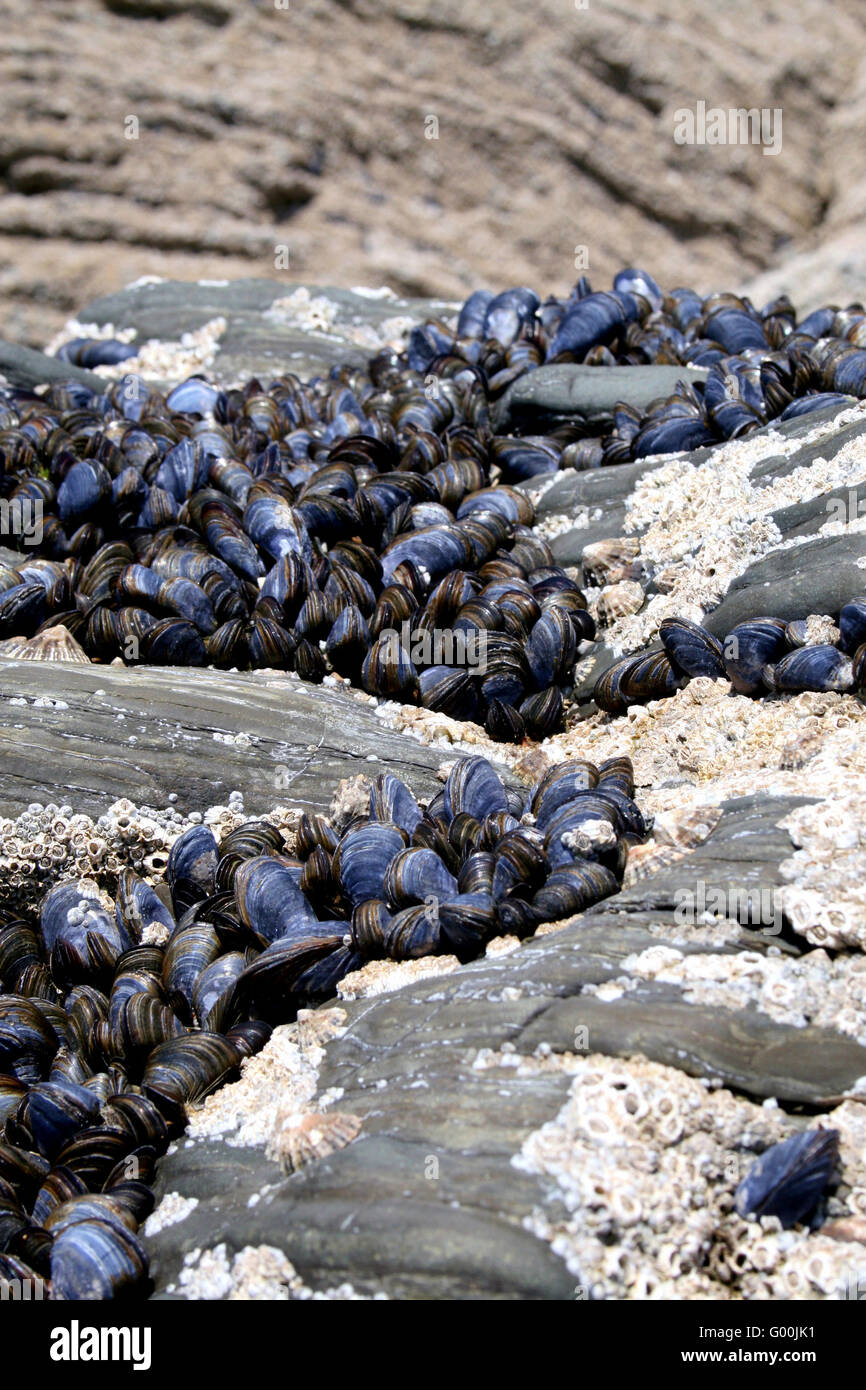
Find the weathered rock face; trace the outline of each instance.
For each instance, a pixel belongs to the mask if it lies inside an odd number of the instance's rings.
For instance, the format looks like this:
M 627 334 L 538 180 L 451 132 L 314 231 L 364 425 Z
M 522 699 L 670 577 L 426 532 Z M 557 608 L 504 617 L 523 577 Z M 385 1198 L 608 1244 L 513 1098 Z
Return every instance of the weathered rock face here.
M 575 247 L 587 248 L 590 272 L 600 283 L 638 255 L 663 283 L 695 282 L 702 289 L 733 287 L 802 246 L 825 224 L 844 237 L 863 209 L 860 0 L 800 0 L 765 15 L 746 0 L 719 7 L 674 0 L 577 7 L 550 0 L 527 11 L 501 0 L 425 0 L 287 5 L 239 0 L 57 0 L 47 7 L 11 0 L 5 5 L 0 150 L 0 297 L 7 336 L 41 346 L 80 303 L 146 273 L 186 279 L 273 275 L 277 247 L 289 246 L 291 277 L 342 284 L 387 282 L 403 293 L 460 297 L 473 286 L 527 282 L 560 292 L 575 279 Z M 757 147 L 681 147 L 673 141 L 674 111 L 702 99 L 710 106 L 783 109 L 782 155 L 766 158 Z M 850 256 L 840 250 L 837 275 L 791 282 L 800 303 L 820 295 L 846 297 Z
M 296 804 L 310 811 L 326 812 L 338 780 L 391 768 L 411 785 L 429 781 L 442 757 L 388 728 L 363 701 L 341 691 L 306 684 L 285 672 L 224 673 L 173 668 L 137 670 L 3 660 L 0 664 L 0 753 L 4 768 L 0 783 L 0 815 L 15 816 L 30 803 L 74 799 L 77 811 L 99 814 L 114 799 L 126 797 L 139 805 L 164 806 L 172 793 L 183 812 L 226 801 L 231 790 L 242 790 L 250 815 L 263 814 L 277 802 Z

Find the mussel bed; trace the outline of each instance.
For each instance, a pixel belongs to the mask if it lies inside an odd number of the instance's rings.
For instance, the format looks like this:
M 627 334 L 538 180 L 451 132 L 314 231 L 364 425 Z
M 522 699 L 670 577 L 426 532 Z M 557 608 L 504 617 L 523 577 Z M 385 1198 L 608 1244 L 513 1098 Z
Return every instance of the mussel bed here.
M 236 1076 L 241 1062 L 264 1045 L 274 1025 L 293 1020 L 299 1008 L 333 997 L 340 980 L 369 961 L 452 953 L 463 963 L 479 955 L 495 935 L 529 936 L 542 923 L 570 917 L 619 889 L 630 845 L 644 841 L 649 829 L 635 802 L 631 763 L 619 757 L 597 767 L 578 759 L 553 766 L 528 793 L 505 786 L 489 761 L 476 756 L 455 762 L 443 787 L 423 808 L 401 780 L 385 772 L 372 783 L 367 814 L 301 815 L 292 846 L 269 821 L 247 821 L 217 841 L 209 825 L 192 825 L 172 845 L 162 892 L 129 869 L 122 870 L 113 901 L 91 880 L 61 881 L 46 893 L 37 917 L 0 917 L 0 1280 L 42 1280 L 53 1299 L 102 1299 L 148 1293 L 147 1255 L 136 1231 L 153 1207 L 152 1183 L 157 1159 L 184 1124 L 187 1109 Z
M 866 395 L 866 314 L 860 305 L 819 310 L 800 321 L 785 297 L 757 310 L 747 299 L 676 289 L 666 295 L 646 272 L 629 268 L 616 276 L 612 291 L 594 292 L 583 277 L 567 298 L 542 300 L 528 288 L 470 295 L 454 329 L 438 321 L 416 326 L 403 353 L 386 348 L 362 370 L 344 365 L 306 383 L 289 374 L 226 391 L 193 377 L 164 395 L 130 372 L 101 394 L 73 381 L 42 392 L 0 391 L 0 499 L 22 562 L 0 569 L 0 640 L 27 639 L 64 627 L 91 660 L 294 670 L 304 681 L 320 682 L 329 672 L 379 697 L 409 702 L 482 725 L 496 741 L 542 738 L 561 729 L 576 661 L 596 635 L 579 582 L 556 563 L 549 544 L 533 530 L 534 505 L 514 483 L 562 468 L 590 468 L 745 435 L 764 423 Z M 625 403 L 599 422 L 565 417 L 545 435 L 497 435 L 490 409 L 514 381 L 545 363 L 566 363 L 704 366 L 710 375 L 641 410 Z M 60 351 L 65 360 L 90 367 L 121 362 L 134 350 L 112 341 L 81 340 Z
M 566 299 L 541 301 L 530 289 L 470 295 L 456 325 L 419 324 L 403 352 L 382 351 L 362 371 L 344 366 L 306 384 L 290 375 L 225 391 L 194 377 L 164 396 L 130 373 L 100 394 L 72 381 L 38 392 L 0 390 L 0 493 L 22 561 L 0 569 L 0 641 L 65 634 L 91 660 L 289 670 L 314 683 L 332 672 L 369 692 L 482 723 L 495 740 L 542 738 L 561 727 L 577 658 L 596 637 L 583 592 L 535 530 L 533 503 L 514 483 L 562 468 L 593 468 L 740 436 L 765 424 L 866 395 L 866 311 L 859 305 L 818 310 L 801 322 L 784 296 L 759 310 L 739 297 L 662 291 L 645 271 L 625 270 L 600 294 L 582 278 Z M 88 881 L 60 883 L 46 894 L 37 917 L 0 915 L 0 1280 L 43 1281 L 54 1299 L 144 1296 L 150 1283 L 139 1227 L 152 1208 L 155 1164 L 193 1106 L 231 1078 L 279 1024 L 334 994 L 341 980 L 373 959 L 407 960 L 441 952 L 469 962 L 498 934 L 526 937 L 544 923 L 571 917 L 619 888 L 629 847 L 647 838 L 628 759 L 556 764 L 526 796 L 505 784 L 483 757 L 457 761 L 444 787 L 425 807 L 389 772 L 373 783 L 367 815 L 302 816 L 293 845 L 270 823 L 248 822 L 218 841 L 206 826 L 193 826 L 173 844 L 163 885 L 122 872 L 113 901 Z M 737 692 L 864 688 L 866 598 L 855 598 L 841 611 L 839 644 L 810 644 L 805 625 L 759 617 L 720 640 L 680 617 L 662 623 L 660 650 L 624 658 L 599 679 L 594 698 L 608 712 L 672 693 L 691 676 L 728 676 Z M 641 411 L 624 403 L 603 421 L 561 420 L 545 436 L 496 435 L 490 409 L 519 377 L 545 363 L 707 366 L 708 377 Z M 810 1136 L 775 1152 L 740 1188 L 738 1208 L 800 1219 L 831 1175 L 835 1140 Z M 124 361 L 125 348 L 86 340 L 61 350 L 67 361 L 92 367 Z
M 730 680 L 733 691 L 752 696 L 780 693 L 823 692 L 858 693 L 866 689 L 866 593 L 845 604 L 838 615 L 839 638 L 836 642 L 809 642 L 809 625 L 806 619 L 787 621 L 773 617 L 758 617 L 741 622 L 720 639 L 703 626 L 682 617 L 664 618 L 659 628 L 660 647 L 618 659 L 599 676 L 592 694 L 598 708 L 608 713 L 621 714 L 632 705 L 669 697 L 695 677 Z

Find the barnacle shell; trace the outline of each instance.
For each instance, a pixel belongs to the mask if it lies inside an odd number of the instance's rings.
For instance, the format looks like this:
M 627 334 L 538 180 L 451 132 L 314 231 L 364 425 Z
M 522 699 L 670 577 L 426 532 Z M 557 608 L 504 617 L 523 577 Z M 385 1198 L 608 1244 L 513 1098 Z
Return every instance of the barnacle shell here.
M 306 1164 L 329 1155 L 348 1145 L 357 1137 L 361 1130 L 362 1123 L 360 1117 L 344 1112 L 312 1113 L 287 1119 L 275 1136 L 274 1147 L 284 1172 L 290 1174 L 297 1171 Z
M 81 664 L 90 664 L 90 660 L 84 650 L 64 625 L 57 625 L 43 629 L 32 638 L 12 637 L 0 643 L 0 656 L 18 660 L 35 660 Z

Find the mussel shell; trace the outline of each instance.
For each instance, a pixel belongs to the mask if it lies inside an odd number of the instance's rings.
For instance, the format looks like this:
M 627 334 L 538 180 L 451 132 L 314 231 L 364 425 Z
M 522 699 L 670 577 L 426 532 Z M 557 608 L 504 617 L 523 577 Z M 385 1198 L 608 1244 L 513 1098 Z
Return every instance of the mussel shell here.
M 348 923 L 317 923 L 317 933 L 298 938 L 284 937 L 276 940 L 251 963 L 244 968 L 235 985 L 236 997 L 240 1006 L 246 1009 L 253 1005 L 259 1015 L 270 1021 L 283 1022 L 292 1016 L 300 1001 L 297 986 L 299 980 L 311 967 L 342 948 L 348 931 Z
M 169 618 L 158 621 L 143 634 L 140 644 L 140 655 L 143 662 L 158 665 L 204 666 L 208 663 L 207 653 L 201 633 L 193 623 L 181 618 Z
M 318 684 L 322 682 L 327 672 L 326 662 L 318 647 L 312 644 L 305 639 L 301 639 L 297 644 L 294 654 L 294 668 L 300 678 L 309 683 Z
M 458 760 L 449 774 L 444 791 L 444 811 L 449 821 L 461 812 L 465 812 L 480 822 L 487 816 L 508 809 L 508 803 L 505 788 L 494 769 L 483 757 L 470 757 Z
M 852 601 L 842 607 L 839 615 L 840 645 L 846 653 L 853 655 L 862 644 L 866 643 L 866 598 Z
M 493 852 L 482 850 L 476 850 L 467 856 L 460 868 L 458 879 L 458 890 L 461 895 L 480 893 L 491 895 L 496 861 Z
M 239 1061 L 237 1050 L 221 1035 L 214 1033 L 187 1034 L 167 1041 L 154 1048 L 148 1059 L 142 1079 L 142 1092 L 168 1116 L 175 1116 L 182 1107 L 202 1099 L 234 1073 Z
M 557 686 L 551 686 L 537 694 L 528 697 L 519 705 L 519 713 L 524 721 L 527 733 L 533 738 L 541 740 L 559 731 L 563 727 L 564 713 L 563 695 Z
M 354 906 L 368 899 L 385 899 L 384 880 L 391 861 L 406 846 L 407 834 L 397 826 L 377 821 L 348 831 L 342 838 L 332 860 L 332 872 Z
M 383 945 L 385 955 L 394 960 L 407 960 L 437 953 L 440 948 L 441 935 L 438 904 L 433 902 L 405 908 L 393 917 L 386 930 Z
M 581 912 L 594 903 L 618 891 L 619 883 L 614 873 L 605 865 L 595 861 L 576 857 L 572 863 L 564 864 L 554 870 L 533 898 L 532 903 L 543 921 L 559 921 Z
M 114 920 L 103 906 L 96 889 L 85 883 L 67 882 L 58 885 L 47 894 L 42 903 L 41 924 L 43 939 L 50 953 L 52 975 L 59 985 L 90 981 L 97 984 L 110 978 L 114 964 L 121 952 L 134 944 L 135 939 L 126 932 L 125 925 Z
M 144 1249 L 134 1234 L 118 1225 L 108 1226 L 104 1220 L 91 1219 L 78 1221 L 60 1230 L 54 1238 L 51 1249 L 51 1276 L 52 1298 L 62 1300 L 91 1301 L 133 1296 L 144 1292 L 147 1284 L 147 1259 Z
M 523 717 L 517 709 L 497 699 L 492 699 L 488 705 L 485 723 L 485 730 L 494 741 L 506 743 L 521 743 L 527 730 Z
M 411 847 L 397 852 L 386 869 L 383 880 L 384 897 L 394 910 L 433 899 L 449 898 L 457 893 L 457 881 L 432 849 Z
M 129 869 L 122 869 L 118 881 L 115 914 L 119 929 L 134 941 L 141 941 L 143 931 L 161 927 L 171 932 L 175 925 L 174 917 L 153 888 Z
M 245 635 L 248 648 L 250 666 L 254 669 L 268 669 L 283 670 L 290 669 L 295 656 L 297 644 L 295 638 L 278 622 L 268 617 L 258 609 L 252 616 Z
M 220 954 L 222 948 L 219 936 L 213 926 L 201 921 L 193 921 L 188 925 L 180 924 L 175 929 L 166 947 L 164 958 L 162 980 L 169 1002 L 183 1020 L 189 1022 L 193 1017 L 195 991 L 200 975 Z
M 418 673 L 394 629 L 382 632 L 371 647 L 362 664 L 361 679 L 364 688 L 370 693 L 382 696 L 409 699 L 418 691 Z
M 439 904 L 440 945 L 443 950 L 452 951 L 463 961 L 469 960 L 478 954 L 486 941 L 495 934 L 497 922 L 496 908 L 491 894 L 483 891 L 461 893 L 455 897 Z
M 663 620 L 659 629 L 659 637 L 674 669 L 690 677 L 724 678 L 725 674 L 724 655 L 722 644 L 704 628 L 682 617 L 671 617 Z
M 340 946 L 309 965 L 296 976 L 293 985 L 293 993 L 301 1004 L 306 1002 L 311 1004 L 334 995 L 338 985 L 346 975 L 358 969 L 363 963 L 363 958 L 347 934 Z
M 470 722 L 476 720 L 479 710 L 479 698 L 476 680 L 471 667 L 467 669 L 455 669 L 441 665 L 433 665 L 421 671 L 419 679 L 420 702 L 423 707 L 441 712 L 457 720 Z
M 601 762 L 598 767 L 598 787 L 606 789 L 615 788 L 627 797 L 633 798 L 635 790 L 634 771 L 631 759 L 626 756 L 615 756 Z
M 33 1000 L 15 995 L 0 995 L 0 1070 L 28 1084 L 37 1082 L 47 1074 L 50 1063 L 60 1044 L 60 1038 L 46 1021 L 41 1010 Z M 0 1177 L 4 1170 L 0 1161 Z
M 305 859 L 317 847 L 323 848 L 332 855 L 339 842 L 339 836 L 327 819 L 322 815 L 302 813 L 296 830 L 295 845 L 297 854 Z M 388 778 L 391 774 L 381 774 L 371 789 L 371 818 L 373 818 L 373 797 L 375 788 L 382 778 Z M 392 816 L 384 815 L 376 818 L 387 820 L 394 820 Z M 225 848 L 229 848 L 227 839 Z M 225 849 L 221 844 L 221 853 Z M 266 830 L 273 829 L 267 825 Z M 279 836 L 280 844 L 283 836 Z M 281 847 L 275 844 L 274 848 Z
M 381 957 L 384 953 L 384 943 L 386 932 L 392 917 L 386 903 L 378 899 L 369 899 L 355 906 L 352 914 L 351 929 L 351 939 L 362 956 L 366 958 Z
M 195 983 L 193 993 L 193 1003 L 196 1019 L 205 1031 L 223 1032 L 231 1017 L 236 982 L 247 964 L 244 955 L 239 952 L 227 952 L 216 959 L 203 969 Z
M 369 815 L 371 819 L 393 824 L 399 827 L 411 836 L 422 817 L 422 812 L 411 792 L 402 781 L 391 773 L 378 774 L 371 787 Z
M 545 827 L 545 848 L 551 868 L 555 869 L 571 862 L 577 857 L 607 858 L 615 851 L 618 828 L 618 810 L 612 802 L 593 792 L 587 792 L 562 806 L 552 814 Z M 566 839 L 577 841 L 581 834 L 588 838 L 594 849 L 588 854 L 589 844 L 577 850 L 574 844 L 566 843 Z
M 631 665 L 622 677 L 621 688 L 623 696 L 628 704 L 663 698 L 673 694 L 679 687 L 680 681 L 666 653 L 662 651 L 654 651 L 634 659 Z
M 536 824 L 543 829 L 556 811 L 582 793 L 594 789 L 599 782 L 599 771 L 596 766 L 582 759 L 573 759 L 549 769 L 535 786 L 530 796 L 528 809 L 536 818 Z
M 0 1131 L 8 1116 L 12 1115 L 17 1111 L 22 1099 L 26 1096 L 28 1088 L 25 1082 L 9 1074 L 0 1073 Z
M 272 1033 L 272 1025 L 261 1019 L 249 1019 L 236 1024 L 227 1030 L 226 1035 L 227 1041 L 231 1042 L 242 1058 L 251 1056 L 265 1046 Z
M 766 666 L 775 662 L 787 649 L 788 643 L 785 622 L 774 618 L 755 618 L 737 625 L 726 636 L 723 645 L 725 670 L 735 690 L 743 694 L 754 694 L 764 689 L 763 673 Z
M 796 649 L 784 656 L 771 667 L 766 667 L 764 678 L 770 688 L 782 691 L 832 691 L 843 692 L 854 688 L 854 678 L 851 659 L 836 647 L 827 644 Z
M 216 839 L 209 827 L 198 825 L 191 828 L 178 837 L 171 847 L 166 874 L 176 914 L 178 918 L 194 904 L 213 894 L 215 876 L 219 855 Z
M 100 1109 L 98 1099 L 83 1087 L 64 1081 L 56 1080 L 37 1084 L 30 1088 L 27 1105 L 28 1123 L 38 1151 L 49 1158 L 57 1154 L 65 1142 L 94 1119 Z
M 292 870 L 284 860 L 270 855 L 261 855 L 243 862 L 238 868 L 234 878 L 234 893 L 241 921 L 266 945 L 281 939 L 302 940 L 309 935 L 315 935 L 318 924 L 315 912 L 296 883 Z
M 179 1017 L 162 999 L 149 992 L 139 991 L 130 993 L 125 999 L 119 1000 L 113 1012 L 111 1028 L 111 1047 L 118 1059 L 131 1070 L 157 1045 L 185 1032 Z M 186 1005 L 180 1010 L 186 1018 L 191 1018 L 190 1006 Z
M 497 901 L 511 894 L 528 898 L 548 875 L 548 862 L 543 847 L 543 836 L 534 830 L 520 828 L 509 831 L 500 841 L 495 849 L 495 867 L 492 886 L 492 896 Z
M 356 605 L 348 605 L 339 615 L 330 629 L 325 645 L 326 654 L 334 670 L 339 674 L 356 679 L 371 644 L 370 632 L 366 621 Z
M 615 661 L 600 674 L 593 688 L 593 698 L 599 709 L 611 714 L 622 714 L 629 707 L 622 690 L 622 682 L 625 675 L 631 668 L 634 658 L 630 656 L 624 656 Z
M 534 625 L 527 640 L 526 654 L 537 688 L 541 689 L 566 680 L 573 669 L 577 654 L 577 641 L 574 628 L 568 614 L 557 606 L 545 610 Z
M 157 1153 L 162 1153 L 169 1143 L 169 1128 L 163 1115 L 153 1100 L 136 1092 L 112 1096 L 103 1106 L 102 1113 L 104 1122 L 125 1137 L 127 1144 L 152 1146 Z
M 740 1215 L 755 1219 L 764 1216 L 777 1216 L 783 1227 L 789 1227 L 805 1219 L 813 1211 L 832 1176 L 838 1157 L 839 1131 L 832 1129 L 805 1130 L 772 1146 L 757 1159 L 737 1189 L 735 1206 Z
M 33 929 L 23 921 L 11 921 L 0 927 L 0 981 L 9 993 L 20 993 L 16 983 L 25 969 L 30 965 L 38 965 L 42 963 L 43 957 L 39 942 Z

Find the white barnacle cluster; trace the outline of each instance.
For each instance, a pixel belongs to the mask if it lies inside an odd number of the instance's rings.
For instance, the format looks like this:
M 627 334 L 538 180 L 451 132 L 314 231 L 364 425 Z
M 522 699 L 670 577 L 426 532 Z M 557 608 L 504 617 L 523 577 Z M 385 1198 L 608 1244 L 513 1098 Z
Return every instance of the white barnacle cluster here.
M 743 1219 L 734 1211 L 734 1192 L 758 1153 L 791 1133 L 790 1122 L 774 1101 L 760 1105 L 668 1067 L 639 1058 L 627 1060 L 571 1054 L 530 1058 L 490 1051 L 477 1057 L 476 1069 L 517 1068 L 520 1075 L 555 1069 L 574 1076 L 567 1100 L 554 1118 L 528 1136 L 512 1161 L 518 1168 L 551 1181 L 567 1215 L 556 1215 L 549 1204 L 534 1210 L 526 1225 L 561 1256 L 586 1297 L 622 1299 L 846 1298 L 853 1270 L 866 1272 L 863 1213 L 866 1196 L 866 1172 L 863 1159 L 866 1119 L 861 1104 L 846 1101 L 819 1123 L 839 1130 L 842 1182 L 828 1202 L 827 1227 L 814 1234 L 802 1225 L 784 1231 L 776 1218 Z
M 344 976 L 337 986 L 337 994 L 340 999 L 351 1001 L 363 998 L 369 998 L 401 988 L 405 985 L 416 983 L 420 980 L 452 973 L 460 968 L 460 963 L 455 955 L 436 955 L 404 961 L 376 960 L 366 961 L 360 968 Z
M 797 849 L 780 867 L 785 883 L 780 893 L 781 905 L 797 931 L 813 944 L 831 949 L 851 948 L 866 952 L 866 823 L 863 819 L 862 804 L 863 786 L 851 785 L 851 794 L 832 798 L 811 805 L 798 807 L 782 823 L 788 830 Z M 866 783 L 863 774 L 857 781 Z
M 165 1194 L 159 1204 L 142 1225 L 144 1235 L 153 1236 L 170 1226 L 183 1221 L 199 1205 L 199 1199 L 195 1197 L 186 1197 L 176 1192 L 170 1192 Z
M 128 867 L 152 883 L 163 878 L 172 844 L 187 828 L 203 822 L 211 826 L 218 839 L 247 820 L 241 792 L 232 792 L 226 803 L 185 815 L 172 806 L 159 808 L 136 804 L 126 797 L 113 802 L 98 818 L 75 812 L 70 804 L 32 803 L 16 817 L 0 819 L 0 875 L 4 884 L 4 901 L 13 906 L 37 908 L 45 892 L 60 880 L 91 878 L 102 887 L 113 887 L 120 872 Z M 279 806 L 263 817 L 291 839 L 299 814 L 295 808 Z
M 4 882 L 6 900 L 19 905 L 39 899 L 46 888 L 62 878 L 101 878 L 116 870 L 112 845 L 101 827 L 87 815 L 74 813 L 71 805 L 31 803 L 18 817 L 0 819 L 0 873 Z
M 347 1015 L 340 1007 L 315 1011 L 301 1010 L 295 1023 L 277 1026 L 263 1049 L 243 1062 L 240 1080 L 222 1088 L 191 1114 L 187 1133 L 194 1138 L 224 1135 L 229 1144 L 242 1147 L 263 1145 L 273 1157 L 280 1157 L 280 1135 L 284 1129 L 312 1112 L 317 1092 L 318 1072 L 325 1055 L 324 1042 L 340 1034 Z
M 306 287 L 301 286 L 290 295 L 277 298 L 264 313 L 264 317 L 289 324 L 304 331 L 325 334 L 334 332 L 339 315 L 339 305 L 324 295 L 312 295 Z
M 791 549 L 804 543 L 800 535 L 784 540 L 771 514 L 775 511 L 843 486 L 854 487 L 866 480 L 866 464 L 860 439 L 855 438 L 826 458 L 816 452 L 808 464 L 753 486 L 751 475 L 756 465 L 769 456 L 787 456 L 818 443 L 845 425 L 863 418 L 862 402 L 830 423 L 822 422 L 795 441 L 771 431 L 728 441 L 714 450 L 709 458 L 696 465 L 685 456 L 666 460 L 640 478 L 627 502 L 627 531 L 646 527 L 635 548 L 644 566 L 663 579 L 659 591 L 638 613 L 621 615 L 607 638 L 614 650 L 633 651 L 654 638 L 662 619 L 673 614 L 698 620 L 722 598 L 731 580 L 757 559 L 774 550 Z M 837 522 L 828 506 L 828 521 L 822 532 L 839 534 L 862 528 L 859 516 Z
M 568 512 L 548 514 L 537 521 L 535 527 L 536 534 L 543 536 L 546 540 L 552 540 L 571 531 L 585 529 L 590 525 L 591 521 L 600 519 L 598 514 L 600 509 L 594 509 L 590 514 L 590 509 L 584 506 L 575 508 Z
M 658 945 L 625 959 L 622 966 L 630 981 L 649 981 L 680 986 L 686 1001 L 702 1007 L 722 1008 L 737 1011 L 751 1005 L 777 1022 L 803 1028 L 809 1023 L 848 1034 L 866 1046 L 866 961 L 832 958 L 819 948 L 793 959 L 771 944 L 765 951 L 741 950 L 731 956 L 713 952 L 688 954 L 667 945 Z
M 330 1289 L 317 1291 L 306 1285 L 284 1253 L 279 1248 L 267 1245 L 245 1246 L 230 1259 L 224 1242 L 208 1250 L 196 1249 L 187 1253 L 179 1278 L 178 1294 L 189 1300 L 227 1299 L 231 1301 L 364 1301 L 367 1297 L 356 1292 L 351 1284 L 345 1283 Z M 377 1293 L 376 1300 L 386 1297 Z
M 716 804 L 726 799 L 767 790 L 767 770 L 772 771 L 774 792 L 785 794 L 844 794 L 852 776 L 866 770 L 860 751 L 866 708 L 856 696 L 834 693 L 803 692 L 782 701 L 760 701 L 731 693 L 728 682 L 699 676 L 669 698 L 631 707 L 615 719 L 599 715 L 575 723 L 544 746 L 549 756 L 583 757 L 597 764 L 610 756 L 629 756 L 633 762 L 637 787 L 646 789 L 642 803 L 652 812 L 685 810 L 684 779 L 693 784 L 697 803 L 703 804 L 710 795 Z

